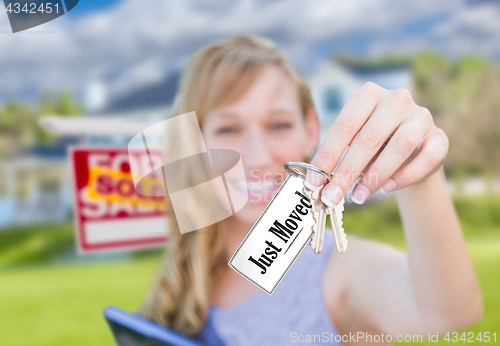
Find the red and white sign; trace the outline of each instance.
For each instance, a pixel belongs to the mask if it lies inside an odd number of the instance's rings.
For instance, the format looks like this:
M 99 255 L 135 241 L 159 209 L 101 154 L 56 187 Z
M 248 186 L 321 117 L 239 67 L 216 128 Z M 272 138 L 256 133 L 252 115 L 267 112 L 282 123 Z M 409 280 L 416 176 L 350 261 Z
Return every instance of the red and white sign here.
M 166 211 L 166 200 L 164 196 L 144 196 L 136 192 L 130 171 L 129 154 L 127 148 L 93 147 L 73 147 L 70 152 L 70 159 L 73 175 L 75 210 L 75 219 L 77 238 L 77 246 L 80 253 L 159 246 L 165 243 L 168 238 L 167 233 L 168 227 Z M 162 176 L 157 177 L 153 174 L 148 184 L 150 189 L 164 189 Z M 149 167 L 149 159 L 146 155 L 134 154 L 130 158 L 136 160 L 135 165 Z

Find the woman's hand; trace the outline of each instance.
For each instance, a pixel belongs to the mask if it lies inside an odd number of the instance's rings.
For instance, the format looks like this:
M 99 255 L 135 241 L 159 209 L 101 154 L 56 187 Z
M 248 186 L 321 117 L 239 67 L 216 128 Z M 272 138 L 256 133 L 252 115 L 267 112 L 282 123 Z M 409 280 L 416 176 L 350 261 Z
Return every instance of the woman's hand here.
M 447 154 L 448 140 L 444 132 L 435 126 L 432 116 L 428 110 L 415 104 L 409 91 L 402 89 L 388 91 L 373 83 L 368 82 L 352 95 L 343 108 L 311 163 L 327 172 L 332 172 L 341 158 L 345 150 L 349 146 L 348 150 L 332 176 L 332 181 L 323 189 L 321 201 L 332 208 L 339 203 L 358 177 L 362 176 L 352 193 L 352 199 L 355 203 L 362 204 L 380 188 L 385 192 L 401 189 L 421 181 L 438 170 Z M 309 170 L 306 181 L 307 187 L 320 187 L 326 178 Z M 410 157 L 411 161 L 405 164 Z

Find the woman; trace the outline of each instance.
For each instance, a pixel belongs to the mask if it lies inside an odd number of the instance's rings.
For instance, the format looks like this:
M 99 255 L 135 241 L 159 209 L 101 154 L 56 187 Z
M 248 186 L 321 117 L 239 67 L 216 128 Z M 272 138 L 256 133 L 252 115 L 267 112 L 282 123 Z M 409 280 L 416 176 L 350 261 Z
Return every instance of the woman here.
M 482 315 L 482 298 L 451 199 L 447 191 L 442 166 L 448 147 L 447 136 L 433 124 L 431 113 L 414 103 L 407 90 L 388 91 L 372 83 L 364 84 L 348 101 L 310 163 L 331 173 L 347 147 L 348 151 L 336 169 L 332 180 L 323 190 L 321 200 L 330 207 L 338 204 L 361 173 L 365 173 L 353 191 L 352 200 L 360 205 L 381 187 L 384 192 L 395 191 L 407 242 L 408 254 L 401 253 L 388 246 L 350 236 L 346 253 L 333 252 L 333 237 L 327 232 L 323 254 L 317 255 L 306 247 L 271 297 L 227 266 L 229 259 L 264 209 L 282 181 L 275 177 L 286 176 L 283 165 L 286 161 L 307 161 L 319 143 L 319 121 L 307 86 L 285 56 L 270 41 L 253 37 L 236 37 L 209 45 L 197 53 L 183 77 L 174 113 L 196 112 L 207 148 L 230 148 L 241 154 L 249 185 L 249 203 L 232 217 L 202 230 L 173 237 L 157 281 L 141 309 L 143 315 L 159 323 L 212 344 L 251 345 L 275 345 L 304 341 L 330 341 L 354 342 L 352 335 L 361 332 L 385 337 L 382 341 L 396 341 L 397 335 L 434 334 L 461 329 L 479 321 Z M 306 185 L 312 189 L 323 184 L 322 177 L 308 172 Z

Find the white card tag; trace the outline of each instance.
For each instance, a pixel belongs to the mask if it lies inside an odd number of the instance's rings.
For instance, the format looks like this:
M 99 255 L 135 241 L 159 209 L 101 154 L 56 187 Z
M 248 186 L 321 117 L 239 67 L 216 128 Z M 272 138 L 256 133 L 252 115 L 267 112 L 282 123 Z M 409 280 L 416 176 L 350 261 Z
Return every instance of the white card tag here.
M 304 193 L 304 176 L 290 174 L 279 189 L 257 221 L 237 249 L 229 261 L 229 265 L 241 275 L 269 294 L 273 292 L 302 250 L 307 244 L 313 234 L 312 228 L 315 222 L 312 212 L 312 201 Z

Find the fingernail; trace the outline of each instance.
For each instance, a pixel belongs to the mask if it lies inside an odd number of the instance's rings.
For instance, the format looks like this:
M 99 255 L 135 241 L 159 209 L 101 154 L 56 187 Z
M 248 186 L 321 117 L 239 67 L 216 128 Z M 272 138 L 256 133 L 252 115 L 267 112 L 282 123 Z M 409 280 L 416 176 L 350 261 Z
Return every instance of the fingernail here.
M 321 186 L 322 186 L 325 181 L 325 177 L 324 176 L 312 171 L 309 171 L 304 182 L 304 185 L 309 189 L 313 191 L 317 189 Z
M 351 198 L 351 200 L 355 203 L 360 205 L 364 203 L 368 197 L 370 193 L 370 190 L 366 187 L 362 185 L 357 185 L 359 186 L 356 186 L 352 193 Z
M 321 200 L 323 203 L 331 208 L 333 208 L 340 203 L 343 197 L 343 193 L 342 189 L 338 186 L 334 185 L 330 185 L 325 189 L 322 192 Z
M 397 188 L 397 184 L 393 179 L 389 179 L 381 188 L 381 192 L 386 193 L 391 191 Z

